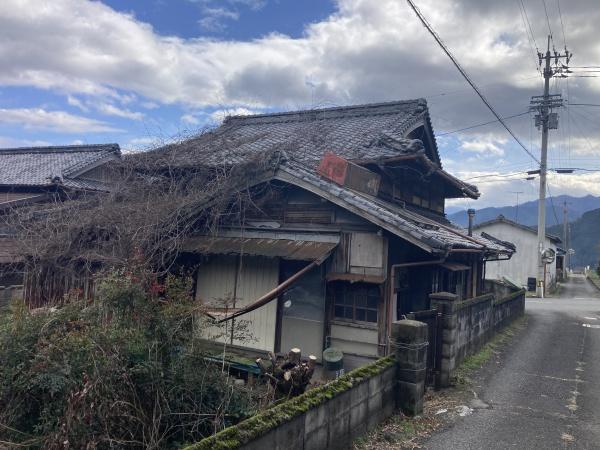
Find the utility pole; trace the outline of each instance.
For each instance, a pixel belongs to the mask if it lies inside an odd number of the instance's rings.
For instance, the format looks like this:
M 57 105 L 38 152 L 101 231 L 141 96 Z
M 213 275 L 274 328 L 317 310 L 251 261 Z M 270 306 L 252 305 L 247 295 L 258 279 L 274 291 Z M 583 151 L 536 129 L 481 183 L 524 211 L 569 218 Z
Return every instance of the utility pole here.
M 550 95 L 549 90 L 550 80 L 554 75 L 556 71 L 551 68 L 552 59 L 556 68 L 561 59 L 565 58 L 568 65 L 571 55 L 565 47 L 565 54 L 558 53 L 554 50 L 552 55 L 550 49 L 551 37 L 549 34 L 546 54 L 539 53 L 538 55 L 540 66 L 545 62 L 543 73 L 544 81 L 544 92 L 543 96 L 533 96 L 531 102 L 531 109 L 540 112 L 535 118 L 537 126 L 542 128 L 542 137 L 540 167 L 540 181 L 538 211 L 538 259 L 537 296 L 543 299 L 545 292 L 545 268 L 544 255 L 546 234 L 545 229 L 546 210 L 545 206 L 546 196 L 547 161 L 548 139 L 549 129 L 558 129 L 558 114 L 551 111 L 562 106 L 562 99 L 560 94 Z
M 568 262 L 569 256 L 568 233 L 568 205 L 567 201 L 564 201 L 563 206 L 563 244 L 565 251 L 565 257 L 563 265 L 564 265 L 563 270 L 566 274 L 569 266 Z

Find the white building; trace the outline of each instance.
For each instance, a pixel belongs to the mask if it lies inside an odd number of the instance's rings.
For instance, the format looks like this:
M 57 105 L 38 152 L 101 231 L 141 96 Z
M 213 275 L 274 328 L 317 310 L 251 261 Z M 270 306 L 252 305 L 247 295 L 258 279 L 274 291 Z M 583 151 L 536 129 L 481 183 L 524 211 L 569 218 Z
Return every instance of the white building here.
M 537 278 L 537 257 L 538 251 L 537 230 L 510 220 L 501 215 L 495 219 L 478 224 L 473 227 L 474 234 L 489 234 L 501 240 L 513 243 L 516 248 L 516 252 L 509 261 L 486 261 L 486 279 L 500 279 L 506 277 L 524 287 L 528 285 L 528 278 Z M 546 280 L 546 286 L 553 286 L 556 282 L 556 261 L 547 265 Z M 561 243 L 561 239 L 547 233 L 545 243 L 545 248 L 549 248 L 558 253 L 557 246 Z

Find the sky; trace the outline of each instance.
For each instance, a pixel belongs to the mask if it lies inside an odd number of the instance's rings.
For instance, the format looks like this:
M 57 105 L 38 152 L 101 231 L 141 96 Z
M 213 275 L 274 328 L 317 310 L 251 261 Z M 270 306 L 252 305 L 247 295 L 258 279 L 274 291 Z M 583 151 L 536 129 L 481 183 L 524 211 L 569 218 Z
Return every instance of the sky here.
M 513 203 L 537 197 L 537 180 L 524 180 L 523 171 L 535 169 L 535 162 L 498 123 L 476 126 L 494 119 L 403 0 L 51 0 L 3 0 L 0 9 L 0 147 L 118 142 L 124 151 L 140 151 L 218 125 L 225 116 L 418 98 L 427 99 L 445 170 L 477 185 L 483 194 L 478 201 L 457 200 L 450 203 L 454 207 L 480 207 Z M 561 94 L 570 105 L 559 112 L 560 127 L 550 133 L 549 168 L 572 167 L 584 169 L 568 175 L 549 172 L 549 194 L 600 195 L 600 152 L 600 107 L 575 104 L 600 104 L 600 46 L 595 30 L 600 16 L 595 0 L 415 0 L 416 4 L 500 115 L 511 116 L 527 112 L 530 96 L 542 94 L 542 79 L 536 63 L 536 48 L 544 50 L 548 33 L 552 32 L 552 46 L 562 52 L 566 44 L 573 54 L 571 79 L 553 79 L 552 92 Z M 540 153 L 540 135 L 529 112 L 506 120 L 515 133 L 534 156 Z

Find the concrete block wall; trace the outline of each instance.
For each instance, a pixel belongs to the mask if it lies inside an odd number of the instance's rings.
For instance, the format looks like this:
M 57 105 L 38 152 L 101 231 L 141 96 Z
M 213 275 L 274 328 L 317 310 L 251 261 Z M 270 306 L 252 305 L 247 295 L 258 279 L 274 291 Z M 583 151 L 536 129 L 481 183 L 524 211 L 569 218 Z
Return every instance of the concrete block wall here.
M 369 365 L 356 369 L 325 385 L 317 387 L 299 396 L 265 410 L 250 418 L 186 448 L 185 450 L 234 449 L 240 448 L 253 450 L 272 449 L 310 450 L 351 448 L 354 440 L 363 435 L 389 417 L 398 409 L 408 415 L 422 414 L 423 408 L 428 341 L 428 329 L 425 323 L 412 320 L 402 320 L 392 324 L 392 346 L 394 355 L 379 360 Z
M 372 364 L 355 370 L 328 384 L 314 389 L 300 396 L 278 405 L 186 448 L 186 450 L 202 450 L 216 448 L 239 448 L 255 450 L 272 449 L 310 450 L 315 449 L 346 449 L 351 447 L 354 440 L 367 432 L 392 415 L 396 409 L 397 375 L 397 366 L 394 358 L 384 358 Z M 265 422 L 270 425 L 263 430 Z M 229 443 L 224 447 L 223 442 Z
M 506 292 L 498 289 L 495 294 L 488 294 L 464 301 L 458 301 L 457 295 L 446 293 L 438 293 L 430 295 L 432 307 L 438 309 L 442 315 L 442 343 L 441 354 L 437 383 L 441 387 L 449 386 L 453 372 L 465 358 L 477 352 L 500 330 L 517 318 L 524 314 L 525 296 L 525 290 L 515 290 L 499 299 L 496 294 Z

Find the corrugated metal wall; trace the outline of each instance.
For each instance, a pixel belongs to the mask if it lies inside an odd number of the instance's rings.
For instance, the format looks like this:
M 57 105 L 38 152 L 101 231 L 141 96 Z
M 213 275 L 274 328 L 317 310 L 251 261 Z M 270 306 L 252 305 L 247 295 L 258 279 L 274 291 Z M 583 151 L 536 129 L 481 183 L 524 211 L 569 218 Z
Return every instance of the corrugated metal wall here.
M 257 299 L 277 286 L 279 279 L 279 260 L 275 258 L 253 257 L 242 257 L 242 269 L 236 286 L 236 278 L 238 274 L 237 256 L 217 256 L 201 266 L 198 273 L 196 296 L 200 300 L 209 305 L 219 307 L 224 306 L 224 300 L 228 300 L 233 298 L 234 291 L 236 291 L 236 308 L 243 307 L 252 303 Z M 237 319 L 238 325 L 242 321 L 247 325 L 248 339 L 234 339 L 233 344 L 262 350 L 274 351 L 277 301 L 275 300 L 266 305 Z M 212 327 L 204 331 L 207 336 L 222 342 L 226 339 L 229 343 L 231 320 L 224 324 L 228 329 Z

